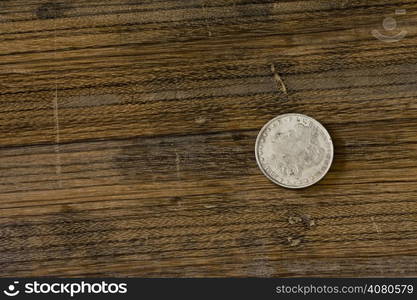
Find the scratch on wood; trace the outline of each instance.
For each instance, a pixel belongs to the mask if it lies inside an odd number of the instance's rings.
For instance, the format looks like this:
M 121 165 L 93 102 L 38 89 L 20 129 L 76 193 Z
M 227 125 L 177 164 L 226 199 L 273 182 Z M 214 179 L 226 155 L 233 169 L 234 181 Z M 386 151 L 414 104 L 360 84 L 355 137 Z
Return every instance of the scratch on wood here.
M 376 222 L 375 223 L 374 217 L 371 217 L 372 222 L 375 229 L 378 234 L 381 234 L 382 232 L 380 228 Z
M 288 219 L 289 224 L 293 225 L 294 224 L 300 223 L 302 222 L 302 218 L 297 216 L 290 216 Z
M 177 151 L 175 151 L 176 159 L 175 158 L 176 166 L 176 170 L 177 178 L 180 179 L 180 174 L 181 170 L 180 163 L 180 157 Z
M 204 14 L 205 18 L 205 22 L 208 34 L 208 37 L 211 37 L 212 35 L 212 33 L 210 29 L 210 25 L 208 19 L 208 17 L 205 5 L 203 2 L 202 7 Z
M 300 223 L 302 223 L 306 229 L 310 229 L 315 226 L 316 226 L 315 220 L 313 219 L 308 215 L 296 215 L 294 216 L 290 216 L 288 219 L 288 223 L 292 225 Z
M 282 90 L 286 95 L 287 93 L 287 89 L 282 79 L 278 73 L 276 71 L 275 66 L 272 62 L 271 67 L 271 71 L 273 74 L 274 79 L 277 85 L 278 90 Z
M 208 36 L 211 37 L 212 36 L 212 32 L 211 32 L 209 24 L 207 23 L 206 25 L 208 33 Z
M 58 183 L 58 188 L 62 188 L 61 174 L 62 172 L 61 168 L 60 143 L 60 135 L 59 116 L 58 93 L 58 80 L 56 75 L 55 77 L 55 93 L 53 103 L 54 111 L 55 133 L 55 143 L 56 165 L 56 172 Z M 56 60 L 56 52 L 57 48 L 56 41 L 56 28 L 55 19 L 54 21 L 54 57 Z
M 213 205 L 207 204 L 203 206 L 207 209 L 209 209 L 216 208 L 217 206 L 218 205 Z
M 60 146 L 60 134 L 59 121 L 58 102 L 57 89 L 57 85 L 56 85 L 54 101 L 54 110 L 55 130 L 55 144 L 56 164 L 56 173 L 58 180 L 58 184 L 60 188 L 62 187 L 61 176 L 61 167 Z
M 0 71 L 2 75 L 3 74 L 7 74 L 9 73 L 18 74 L 28 74 L 32 72 L 32 71 L 25 69 L 4 69 Z
M 203 117 L 197 117 L 199 118 L 195 119 L 195 122 L 200 125 L 204 124 L 206 121 L 207 120 Z
M 297 238 L 288 237 L 287 240 L 288 243 L 290 245 L 288 246 L 295 247 L 301 244 L 301 240 Z

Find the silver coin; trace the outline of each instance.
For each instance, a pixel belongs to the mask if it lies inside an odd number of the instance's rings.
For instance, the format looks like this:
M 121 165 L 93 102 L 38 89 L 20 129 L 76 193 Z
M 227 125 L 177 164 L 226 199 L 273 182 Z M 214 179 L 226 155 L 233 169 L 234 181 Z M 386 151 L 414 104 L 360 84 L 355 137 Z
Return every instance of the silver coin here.
M 334 151 L 332 140 L 328 132 L 319 122 L 312 118 L 301 114 L 285 114 L 277 117 L 268 122 L 261 130 L 257 138 L 255 148 L 256 160 L 263 174 L 273 182 L 279 185 L 287 188 L 298 189 L 310 186 L 321 180 L 329 170 L 333 160 Z

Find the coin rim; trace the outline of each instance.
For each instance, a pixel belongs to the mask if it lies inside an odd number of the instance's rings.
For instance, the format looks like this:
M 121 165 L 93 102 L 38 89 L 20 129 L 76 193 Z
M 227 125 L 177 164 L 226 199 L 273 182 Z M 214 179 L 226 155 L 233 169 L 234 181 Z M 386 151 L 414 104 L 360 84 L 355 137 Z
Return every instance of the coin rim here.
M 309 187 L 317 183 L 323 179 L 327 174 L 331 167 L 333 163 L 334 155 L 334 148 L 333 141 L 329 133 L 325 127 L 321 123 L 315 119 L 307 115 L 296 113 L 286 113 L 288 114 L 283 114 L 276 117 L 267 122 L 262 128 L 259 132 L 256 140 L 255 147 L 255 155 L 258 166 L 264 175 L 271 181 L 276 184 L 286 188 L 293 189 L 301 189 Z M 269 175 L 264 169 L 262 164 L 259 159 L 258 148 L 263 132 L 269 127 L 269 125 L 278 119 L 284 118 L 289 116 L 298 116 L 307 118 L 313 121 L 318 124 L 320 128 L 324 131 L 328 138 L 330 142 L 331 146 L 331 159 L 328 165 L 326 170 L 321 177 L 311 183 L 305 185 L 299 186 L 293 186 L 282 183 L 278 181 Z

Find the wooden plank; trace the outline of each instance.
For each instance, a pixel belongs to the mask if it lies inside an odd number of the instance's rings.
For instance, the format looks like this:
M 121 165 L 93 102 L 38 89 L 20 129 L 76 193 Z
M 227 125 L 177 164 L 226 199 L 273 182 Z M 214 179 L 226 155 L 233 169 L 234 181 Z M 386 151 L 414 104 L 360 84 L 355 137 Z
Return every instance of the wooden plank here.
M 415 77 L 417 69 L 415 9 L 417 1 L 291 1 L 224 0 L 206 1 L 149 1 L 111 0 L 104 2 L 83 0 L 54 2 L 26 0 L 1 2 L 0 33 L 0 271 L 1 276 L 143 276 L 147 277 L 190 276 L 417 276 L 417 270 L 417 165 L 417 87 Z M 313 187 L 298 191 L 284 189 L 270 183 L 258 169 L 254 155 L 254 143 L 259 130 L 271 117 L 288 112 L 305 113 L 322 122 L 332 135 L 335 146 L 334 164 L 325 179 Z M 383 17 L 394 13 L 397 8 L 407 9 L 406 15 L 396 17 L 407 36 L 397 43 L 385 43 L 371 36 L 371 29 L 381 29 Z

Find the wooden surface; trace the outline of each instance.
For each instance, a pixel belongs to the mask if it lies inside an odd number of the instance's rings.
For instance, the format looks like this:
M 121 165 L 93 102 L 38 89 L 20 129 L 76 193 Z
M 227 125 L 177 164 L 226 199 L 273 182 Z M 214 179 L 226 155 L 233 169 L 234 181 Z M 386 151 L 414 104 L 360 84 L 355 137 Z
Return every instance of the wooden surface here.
M 151 277 L 260 276 L 417 276 L 417 51 L 416 1 L 376 0 L 363 1 L 159 0 L 138 0 L 74 1 L 4 0 L 0 5 L 0 276 L 140 276 Z M 325 179 L 313 187 L 298 191 L 288 190 L 272 184 L 258 169 L 254 155 L 254 144 L 258 131 L 271 117 L 290 112 L 308 114 L 323 123 L 332 135 L 335 146 L 334 164 Z M 382 22 L 386 16 L 394 16 L 395 9 L 407 9 L 407 15 L 396 16 L 400 29 L 409 32 L 403 40 L 393 43 L 382 42 L 371 35 L 371 30 L 377 29 L 384 33 Z

